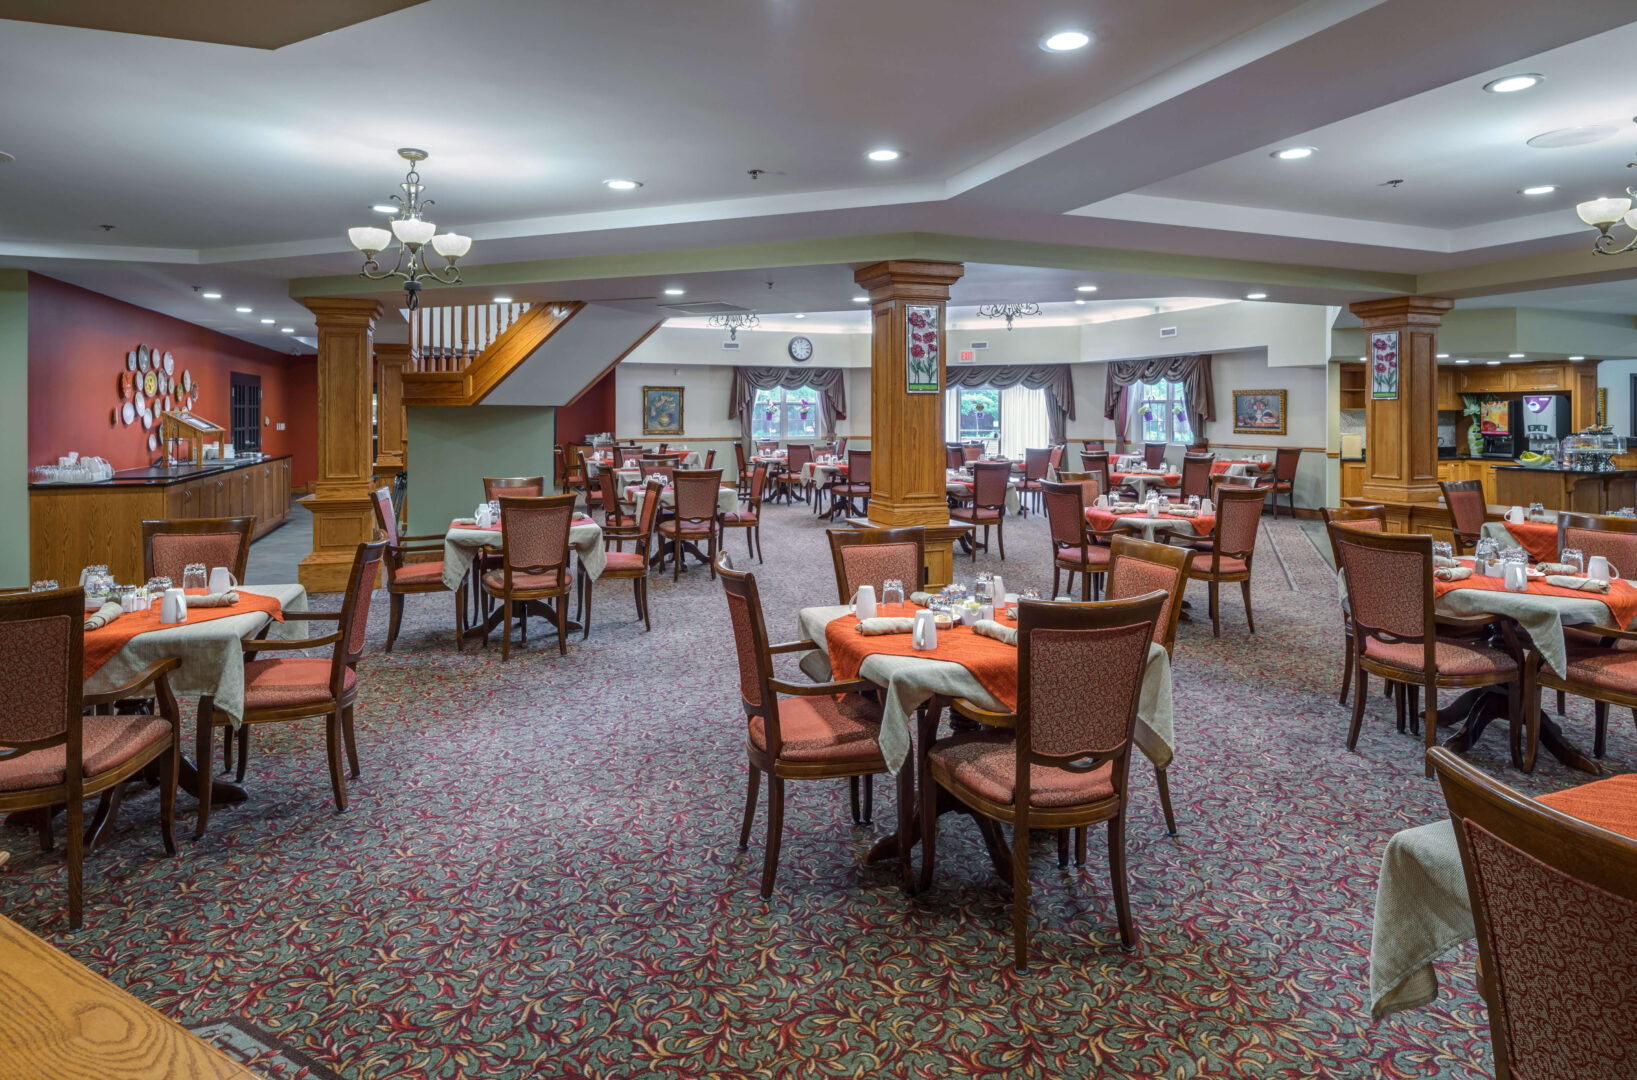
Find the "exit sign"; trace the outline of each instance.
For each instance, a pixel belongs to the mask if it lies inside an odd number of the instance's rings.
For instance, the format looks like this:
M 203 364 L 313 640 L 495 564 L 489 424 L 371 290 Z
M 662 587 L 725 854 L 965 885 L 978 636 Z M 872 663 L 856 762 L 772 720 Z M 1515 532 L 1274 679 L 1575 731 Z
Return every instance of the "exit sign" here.
M 972 350 L 960 350 L 958 354 L 958 363 L 967 364 L 975 363 L 975 352 Z

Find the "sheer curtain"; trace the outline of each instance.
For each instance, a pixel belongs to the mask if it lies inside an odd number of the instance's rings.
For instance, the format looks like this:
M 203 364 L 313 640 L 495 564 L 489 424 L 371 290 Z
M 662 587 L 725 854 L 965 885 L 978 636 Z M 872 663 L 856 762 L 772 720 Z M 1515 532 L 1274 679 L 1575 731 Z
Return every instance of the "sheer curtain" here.
M 1000 391 L 1000 452 L 1011 460 L 1022 460 L 1026 449 L 1048 447 L 1050 443 L 1045 391 L 1041 389 L 1029 389 L 1022 386 L 1014 386 Z
M 948 443 L 959 441 L 959 425 L 958 390 L 951 389 L 945 391 L 944 427 L 943 442 Z

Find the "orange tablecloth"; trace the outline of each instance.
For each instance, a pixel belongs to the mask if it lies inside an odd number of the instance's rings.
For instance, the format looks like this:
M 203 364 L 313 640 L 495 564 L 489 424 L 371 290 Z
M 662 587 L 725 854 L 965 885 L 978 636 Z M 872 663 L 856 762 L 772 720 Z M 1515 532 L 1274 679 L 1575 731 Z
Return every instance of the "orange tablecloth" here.
M 1524 522 L 1515 524 L 1503 521 L 1504 528 L 1529 554 L 1534 561 L 1555 561 L 1558 555 L 1558 529 L 1555 523 Z
M 1106 509 L 1095 507 L 1087 507 L 1086 514 L 1088 522 L 1095 531 L 1105 532 L 1114 527 L 1115 523 L 1122 518 L 1139 518 L 1147 522 L 1146 513 L 1116 516 Z M 1157 521 L 1184 523 L 1192 527 L 1196 535 L 1203 537 L 1211 534 L 1214 530 L 1216 514 L 1200 514 L 1192 518 L 1162 513 L 1158 515 Z
M 909 633 L 866 636 L 857 632 L 858 616 L 850 614 L 826 623 L 826 642 L 833 678 L 843 681 L 856 678 L 863 662 L 868 656 L 880 654 L 953 662 L 967 669 L 983 686 L 1009 709 L 1016 710 L 1018 699 L 1018 651 L 1016 647 L 975 633 L 969 628 L 960 626 L 938 631 L 937 649 L 930 651 L 913 649 Z M 878 615 L 882 617 L 912 617 L 919 607 L 904 605 L 878 605 Z
M 1537 796 L 1538 801 L 1562 812 L 1637 840 L 1637 774 L 1622 774 L 1560 791 Z
M 161 604 L 157 599 L 146 611 L 122 614 L 117 620 L 96 630 L 86 632 L 84 636 L 83 677 L 88 679 L 117 654 L 126 644 L 139 635 L 169 625 L 160 622 Z M 283 622 L 282 607 L 277 599 L 240 590 L 238 604 L 228 607 L 190 609 L 186 622 L 191 624 L 260 611 L 268 614 L 276 621 Z
M 1530 594 L 1599 601 L 1608 607 L 1618 628 L 1626 628 L 1637 615 L 1637 589 L 1623 580 L 1613 582 L 1607 594 L 1566 589 L 1549 585 L 1541 580 L 1530 580 L 1525 591 Z M 1469 589 L 1497 592 L 1509 592 L 1499 577 L 1474 576 L 1454 582 L 1434 581 L 1435 597 L 1442 597 L 1449 592 L 1458 589 Z

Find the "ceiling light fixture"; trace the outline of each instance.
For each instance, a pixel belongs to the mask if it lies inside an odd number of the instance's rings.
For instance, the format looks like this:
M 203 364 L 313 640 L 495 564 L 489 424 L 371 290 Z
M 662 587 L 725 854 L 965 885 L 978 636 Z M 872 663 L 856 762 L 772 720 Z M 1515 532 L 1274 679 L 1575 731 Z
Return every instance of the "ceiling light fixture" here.
M 851 300 L 855 303 L 868 303 L 870 298 L 867 296 L 854 296 Z
M 492 303 L 496 305 L 508 305 L 514 302 L 510 296 L 500 295 L 492 297 Z
M 1573 356 L 1568 356 L 1567 359 L 1572 362 L 1583 361 L 1587 358 L 1583 355 L 1575 355 Z
M 1083 284 L 1076 287 L 1076 291 L 1084 293 L 1089 293 L 1096 292 L 1099 288 L 1094 284 Z
M 664 295 L 671 296 L 680 296 L 685 295 L 685 290 L 681 288 L 673 287 L 664 289 Z
M 393 215 L 398 212 L 398 207 L 393 204 L 373 204 L 370 208 L 373 212 L 382 214 Z
M 1470 359 L 1458 359 L 1453 362 L 1458 365 L 1466 365 L 1471 363 Z
M 803 313 L 795 313 L 793 317 L 796 319 L 805 319 L 807 314 Z
M 1438 353 L 1434 355 L 1436 359 L 1448 359 L 1451 355 L 1447 353 Z
M 1092 39 L 1090 35 L 1083 31 L 1070 29 L 1057 31 L 1041 39 L 1040 46 L 1044 51 L 1058 53 L 1075 51 L 1088 45 Z
M 730 340 L 735 340 L 738 329 L 755 329 L 759 324 L 759 320 L 755 312 L 747 311 L 713 315 L 707 320 L 709 326 L 727 329 Z
M 1039 303 L 1029 302 L 1020 304 L 991 304 L 978 307 L 976 314 L 981 317 L 1005 319 L 1007 331 L 1012 329 L 1013 319 L 1020 317 L 1037 316 L 1043 313 Z
M 869 151 L 866 155 L 868 159 L 874 162 L 889 162 L 897 160 L 901 156 L 898 150 L 887 148 L 880 148 Z
M 373 226 L 355 227 L 348 230 L 349 240 L 366 257 L 360 275 L 371 280 L 385 280 L 395 276 L 403 279 L 406 305 L 411 310 L 417 309 L 422 282 L 428 278 L 446 285 L 461 284 L 457 260 L 469 252 L 472 242 L 470 237 L 452 232 L 438 233 L 435 223 L 424 219 L 422 211 L 434 201 L 421 199 L 423 188 L 415 165 L 429 157 L 426 151 L 413 148 L 399 148 L 398 155 L 411 165 L 401 186 L 405 194 L 390 196 L 400 209 L 390 223 L 390 230 Z M 376 257 L 396 236 L 399 243 L 398 256 L 391 270 L 382 269 Z M 444 268 L 434 270 L 423 262 L 423 250 L 428 241 L 445 262 Z
M 632 179 L 616 178 L 604 180 L 604 185 L 612 190 L 621 191 L 628 191 L 638 189 L 644 185 L 640 182 Z
M 209 300 L 218 300 L 222 298 L 222 294 L 220 292 L 212 291 L 209 291 L 201 293 L 202 298 Z
M 1265 292 L 1255 292 L 1246 294 L 1246 300 L 1262 300 L 1266 299 L 1267 295 Z
M 277 321 L 273 318 L 269 317 L 260 318 L 260 322 L 264 325 L 272 325 Z
M 238 306 L 235 310 L 239 313 L 251 313 L 254 308 L 247 306 Z
M 1637 198 L 1637 185 L 1626 187 L 1626 197 L 1617 198 L 1601 197 L 1579 203 L 1575 211 L 1582 221 L 1597 228 L 1599 233 L 1592 246 L 1596 254 L 1615 255 L 1630 251 L 1637 246 L 1637 235 L 1621 246 L 1620 239 L 1609 230 L 1623 220 L 1627 228 L 1637 234 L 1637 212 L 1633 208 L 1633 200 Z M 1637 168 L 1637 161 L 1627 163 L 1627 168 Z
M 1544 76 L 1534 73 L 1520 73 L 1499 78 L 1484 85 L 1483 89 L 1488 92 L 1502 94 L 1514 93 L 1531 88 L 1543 81 Z
M 1521 359 L 1525 358 L 1525 353 L 1509 353 L 1508 356 L 1509 359 Z
M 1521 189 L 1520 194 L 1527 196 L 1540 196 L 1550 194 L 1557 190 L 1556 185 L 1538 185 Z
M 1306 146 L 1298 146 L 1284 148 L 1271 152 L 1270 156 L 1278 160 L 1287 161 L 1301 160 L 1310 157 L 1316 152 L 1315 148 Z
M 1489 360 L 1485 362 L 1489 366 L 1497 366 L 1501 364 L 1501 360 Z
M 294 333 L 295 329 L 292 327 L 281 327 L 280 330 L 281 333 Z

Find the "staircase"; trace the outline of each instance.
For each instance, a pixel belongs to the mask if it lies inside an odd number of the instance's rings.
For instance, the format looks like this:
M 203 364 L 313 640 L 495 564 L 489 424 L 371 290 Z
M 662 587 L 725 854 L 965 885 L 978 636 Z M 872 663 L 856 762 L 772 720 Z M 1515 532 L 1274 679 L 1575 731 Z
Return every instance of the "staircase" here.
M 411 327 L 411 362 L 403 377 L 404 405 L 476 405 L 586 306 L 581 301 L 538 305 L 522 304 L 427 308 L 407 313 Z
M 410 323 L 411 365 L 407 371 L 444 373 L 462 371 L 491 346 L 531 308 L 528 302 L 454 307 L 403 309 L 402 313 Z

